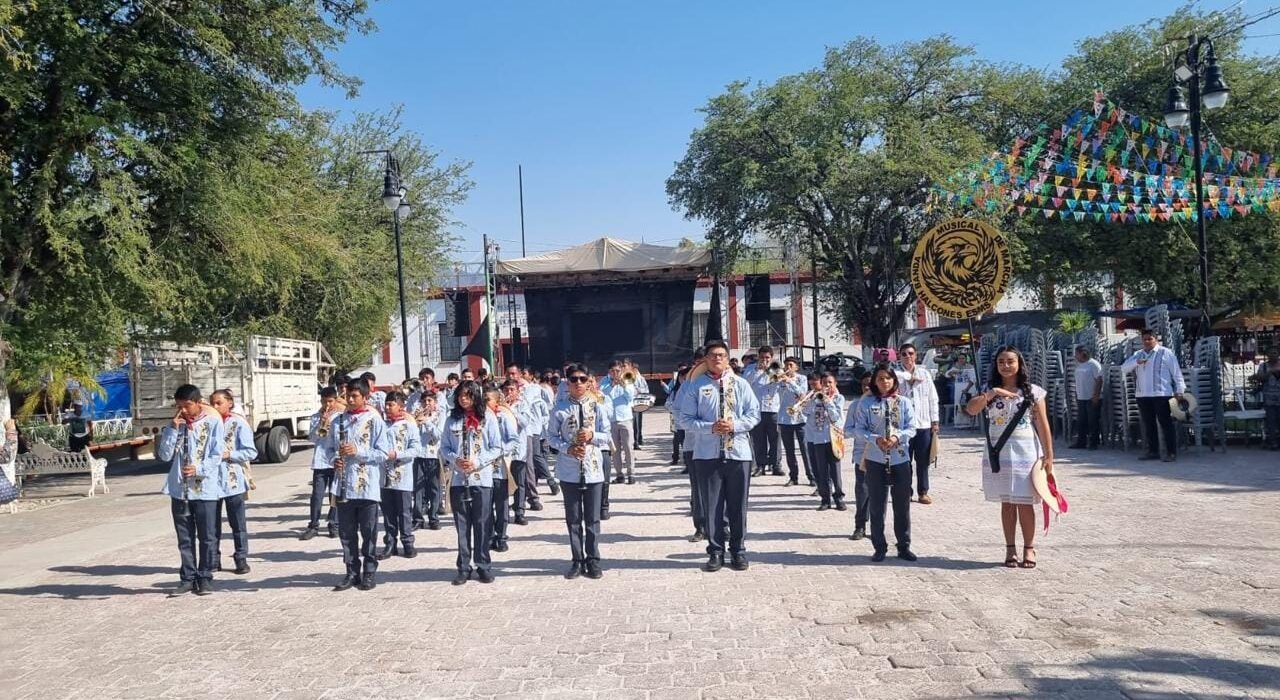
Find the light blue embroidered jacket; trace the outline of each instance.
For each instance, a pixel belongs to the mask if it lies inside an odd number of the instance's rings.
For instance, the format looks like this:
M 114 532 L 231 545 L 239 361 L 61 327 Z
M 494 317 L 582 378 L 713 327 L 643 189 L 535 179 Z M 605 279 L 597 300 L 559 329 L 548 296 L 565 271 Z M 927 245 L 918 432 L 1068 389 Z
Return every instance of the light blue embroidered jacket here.
M 312 415 L 309 424 L 308 437 L 314 445 L 311 461 L 311 470 L 333 469 L 333 461 L 336 456 L 335 448 L 336 444 L 331 434 L 321 438 L 319 432 L 324 412 L 318 411 Z M 331 433 L 333 429 L 331 425 L 328 429 Z
M 232 413 L 224 419 L 225 449 L 230 452 L 230 458 L 224 461 L 225 484 L 223 498 L 245 493 L 248 489 L 248 476 L 245 471 L 244 465 L 254 460 L 258 455 L 252 430 L 243 416 Z
M 808 393 L 808 382 L 806 378 L 798 374 L 794 377 L 777 384 L 779 400 L 779 409 L 777 418 L 779 425 L 803 425 L 806 421 L 803 410 L 796 416 L 792 416 L 789 410 L 797 401 Z
M 779 388 L 779 383 L 775 383 L 770 380 L 768 367 L 761 368 L 758 364 L 754 363 L 744 368 L 742 375 L 751 385 L 760 404 L 761 412 L 777 413 L 780 407 Z
M 816 444 L 827 444 L 831 443 L 830 432 L 831 425 L 843 428 L 846 401 L 842 395 L 837 392 L 834 398 L 830 399 L 820 392 L 806 404 L 803 412 L 806 418 L 804 434 L 806 442 Z
M 895 398 L 898 403 L 898 421 L 891 421 L 891 403 L 894 399 L 884 399 L 873 396 L 865 396 L 858 402 L 851 418 L 846 424 L 846 433 L 855 433 L 863 447 L 853 454 L 854 464 L 860 463 L 864 453 L 868 462 L 884 464 L 900 464 L 908 461 L 908 442 L 917 433 L 914 424 L 915 413 L 912 401 L 907 397 L 899 395 Z M 900 440 L 899 445 L 887 455 L 874 441 L 878 438 L 895 436 Z
M 580 402 L 567 397 L 558 403 L 552 413 L 546 437 L 550 446 L 558 452 L 555 467 L 556 478 L 563 482 L 581 483 L 585 465 L 585 483 L 601 483 L 605 480 L 602 451 L 610 448 L 611 432 L 606 406 L 602 406 L 589 396 L 584 396 Z M 582 422 L 586 424 L 585 429 L 592 431 L 593 435 L 583 463 L 568 453 Z
M 437 406 L 435 413 L 430 416 L 424 416 L 422 421 L 418 423 L 420 443 L 422 452 L 420 456 L 427 459 L 439 459 L 439 453 L 443 435 L 446 416 L 445 410 Z
M 464 485 L 463 473 L 457 465 L 458 460 L 466 454 L 481 466 L 465 480 L 467 486 L 492 488 L 493 484 L 495 463 L 501 456 L 504 444 L 498 417 L 491 411 L 485 410 L 483 425 L 471 437 L 470 445 L 465 448 L 463 444 L 464 418 L 451 416 L 446 419 L 440 451 L 440 457 L 449 467 L 452 473 L 451 487 L 460 487 Z
M 637 385 L 628 385 L 622 382 L 615 384 L 609 376 L 600 384 L 600 391 L 612 404 L 612 412 L 610 419 L 614 422 L 631 421 L 634 415 L 633 410 L 633 405 L 637 392 Z
M 713 433 L 712 426 L 720 416 L 721 383 L 708 372 L 681 386 L 680 393 L 680 412 L 687 438 L 691 435 L 695 436 L 693 455 L 695 460 L 719 459 L 724 437 Z M 733 433 L 729 449 L 724 452 L 727 460 L 743 461 L 753 460 L 749 432 L 760 420 L 759 402 L 749 383 L 741 377 L 726 371 L 723 381 L 733 383 L 734 403 L 731 413 Z
M 367 408 L 359 413 L 348 412 L 335 416 L 329 437 L 336 455 L 344 438 L 355 446 L 356 454 L 344 458 L 345 466 L 341 475 L 336 476 L 330 491 L 347 500 L 368 500 L 379 501 L 381 496 L 382 469 L 390 444 L 390 437 L 382 417 L 373 409 Z
M 406 413 L 400 419 L 389 422 L 386 428 L 389 436 L 388 455 L 384 462 L 383 488 L 399 491 L 413 491 L 413 460 L 423 456 L 419 427 L 412 417 Z M 393 460 L 390 456 L 392 452 L 396 453 Z
M 170 462 L 170 469 L 161 493 L 177 499 L 216 501 L 224 497 L 225 479 L 222 456 L 225 438 L 223 422 L 202 414 L 196 421 L 176 429 L 170 424 L 162 430 L 156 453 L 157 459 Z M 181 469 L 184 463 L 195 464 L 196 476 L 184 480 L 181 476 Z

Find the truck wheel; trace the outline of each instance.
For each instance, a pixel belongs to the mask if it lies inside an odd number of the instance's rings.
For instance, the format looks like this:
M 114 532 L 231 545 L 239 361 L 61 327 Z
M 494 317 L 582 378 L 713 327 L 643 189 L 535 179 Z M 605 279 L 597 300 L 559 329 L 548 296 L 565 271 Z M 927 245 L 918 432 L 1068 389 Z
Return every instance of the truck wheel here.
M 283 426 L 276 426 L 271 428 L 267 435 L 266 446 L 267 462 L 272 463 L 282 463 L 288 459 L 291 449 L 291 438 L 288 429 Z
M 265 430 L 254 435 L 254 443 L 257 453 L 257 457 L 254 461 L 258 463 L 269 463 L 270 461 L 267 456 L 267 450 L 268 434 Z

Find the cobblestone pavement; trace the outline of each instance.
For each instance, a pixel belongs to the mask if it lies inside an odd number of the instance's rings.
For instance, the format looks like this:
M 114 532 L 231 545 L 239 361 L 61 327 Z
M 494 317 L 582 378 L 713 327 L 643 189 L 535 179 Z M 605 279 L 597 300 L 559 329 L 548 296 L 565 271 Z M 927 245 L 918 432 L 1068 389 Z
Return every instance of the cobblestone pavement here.
M 19 520 L 39 516 L 51 536 L 0 553 L 0 698 L 123 697 L 408 697 L 685 698 L 1045 696 L 1094 698 L 1280 697 L 1280 458 L 1254 449 L 1186 456 L 1176 464 L 1136 462 L 1136 453 L 1059 451 L 1058 470 L 1072 510 L 1039 539 L 1038 570 L 1005 570 L 997 506 L 981 500 L 977 438 L 959 433 L 944 438 L 943 467 L 933 478 L 934 505 L 912 507 L 915 562 L 870 563 L 868 541 L 850 542 L 853 512 L 818 512 L 807 487 L 784 488 L 778 476 L 754 480 L 749 518 L 751 570 L 701 573 L 701 547 L 687 542 L 686 479 L 667 463 L 669 436 L 651 435 L 634 486 L 613 486 L 614 518 L 604 524 L 604 579 L 564 581 L 568 555 L 560 498 L 549 498 L 527 527 L 512 526 L 512 551 L 495 555 L 497 583 L 450 587 L 454 555 L 453 530 L 418 532 L 421 557 L 384 561 L 377 590 L 330 592 L 342 569 L 335 539 L 301 541 L 308 473 L 300 464 L 259 477 L 258 498 L 250 504 L 253 573 L 243 577 L 219 575 L 215 596 L 167 599 L 161 590 L 176 581 L 173 536 L 162 497 L 129 498 L 123 516 L 85 501 L 0 519 L 0 541 L 7 541 Z

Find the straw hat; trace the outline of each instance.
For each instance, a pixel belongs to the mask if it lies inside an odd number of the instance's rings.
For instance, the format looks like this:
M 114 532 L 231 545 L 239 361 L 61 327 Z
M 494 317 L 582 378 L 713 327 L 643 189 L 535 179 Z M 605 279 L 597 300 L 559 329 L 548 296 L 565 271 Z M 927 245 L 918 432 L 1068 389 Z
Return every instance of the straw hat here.
M 1038 460 L 1032 469 L 1031 474 L 1032 484 L 1036 492 L 1052 512 L 1057 513 L 1061 513 L 1061 506 L 1058 497 L 1050 487 L 1049 476 L 1044 467 L 1043 462 Z
M 1192 415 L 1196 412 L 1198 404 L 1194 395 L 1185 393 L 1184 397 L 1171 397 L 1169 401 L 1172 417 L 1176 420 L 1182 422 L 1189 422 Z

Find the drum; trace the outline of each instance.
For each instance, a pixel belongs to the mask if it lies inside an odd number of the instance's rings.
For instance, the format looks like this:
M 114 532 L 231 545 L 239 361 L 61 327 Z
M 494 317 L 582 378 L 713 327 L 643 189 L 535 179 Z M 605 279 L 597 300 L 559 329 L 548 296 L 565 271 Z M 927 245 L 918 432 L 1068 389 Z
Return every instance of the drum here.
M 632 408 L 634 413 L 641 413 L 654 406 L 655 402 L 654 397 L 650 394 L 641 394 L 636 396 Z

